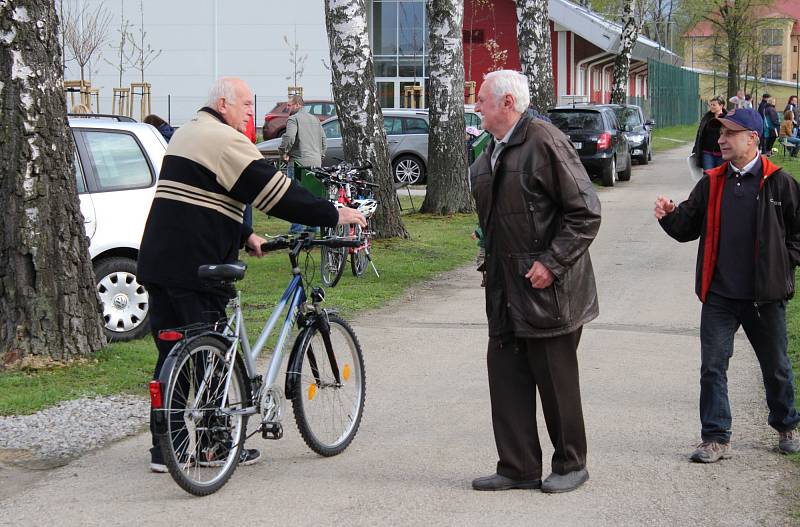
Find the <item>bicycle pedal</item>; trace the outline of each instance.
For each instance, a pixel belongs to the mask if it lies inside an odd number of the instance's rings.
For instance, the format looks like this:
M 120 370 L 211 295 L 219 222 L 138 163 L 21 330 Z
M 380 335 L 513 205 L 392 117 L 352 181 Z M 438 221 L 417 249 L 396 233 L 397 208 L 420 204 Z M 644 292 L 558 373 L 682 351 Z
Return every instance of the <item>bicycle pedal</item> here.
M 264 423 L 262 426 L 262 437 L 265 439 L 277 440 L 282 438 L 283 434 L 283 429 L 280 423 L 273 422 L 271 423 Z

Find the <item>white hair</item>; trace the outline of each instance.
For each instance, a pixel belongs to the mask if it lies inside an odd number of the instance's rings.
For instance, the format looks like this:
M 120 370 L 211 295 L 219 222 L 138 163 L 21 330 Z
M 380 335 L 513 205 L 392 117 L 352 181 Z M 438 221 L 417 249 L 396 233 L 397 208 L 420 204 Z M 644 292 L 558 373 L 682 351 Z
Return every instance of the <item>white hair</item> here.
M 525 112 L 530 104 L 530 97 L 527 77 L 517 71 L 511 70 L 499 70 L 487 73 L 484 77 L 485 82 L 491 81 L 491 93 L 497 99 L 507 94 L 511 95 L 515 100 L 514 110 L 519 113 Z
M 223 98 L 230 103 L 236 103 L 235 83 L 236 79 L 233 77 L 223 77 L 216 80 L 209 91 L 206 106 L 212 108 L 216 109 L 219 100 Z

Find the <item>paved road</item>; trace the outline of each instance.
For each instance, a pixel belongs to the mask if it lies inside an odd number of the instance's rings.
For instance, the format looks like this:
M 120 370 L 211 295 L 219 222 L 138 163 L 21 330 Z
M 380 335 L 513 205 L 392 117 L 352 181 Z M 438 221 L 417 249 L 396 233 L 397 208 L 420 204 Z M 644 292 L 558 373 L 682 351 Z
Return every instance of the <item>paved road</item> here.
M 285 438 L 277 442 L 251 441 L 266 452 L 264 464 L 240 468 L 224 490 L 201 500 L 182 492 L 169 477 L 147 472 L 147 434 L 125 440 L 52 471 L 0 502 L 0 525 L 42 525 L 57 521 L 62 525 L 123 525 L 176 522 L 255 522 L 318 525 L 784 525 L 792 499 L 790 479 L 798 477 L 796 468 L 774 451 L 775 435 L 768 427 L 757 365 L 746 341 L 739 336 L 730 372 L 735 458 L 710 466 L 689 463 L 688 454 L 698 441 L 698 302 L 692 294 L 695 244 L 679 245 L 666 238 L 651 217 L 652 202 L 659 192 L 679 199 L 689 191 L 682 150 L 659 155 L 653 165 L 635 168 L 632 181 L 601 191 L 604 223 L 592 251 L 599 283 L 602 316 L 586 328 L 580 352 L 584 407 L 588 429 L 590 482 L 576 492 L 549 496 L 533 490 L 482 494 L 470 490 L 470 479 L 494 471 L 495 453 L 491 431 L 485 365 L 486 327 L 478 275 L 470 268 L 461 269 L 430 285 L 417 289 L 387 308 L 354 321 L 366 353 L 368 390 L 365 418 L 356 442 L 341 456 L 323 460 L 307 450 L 289 421 Z

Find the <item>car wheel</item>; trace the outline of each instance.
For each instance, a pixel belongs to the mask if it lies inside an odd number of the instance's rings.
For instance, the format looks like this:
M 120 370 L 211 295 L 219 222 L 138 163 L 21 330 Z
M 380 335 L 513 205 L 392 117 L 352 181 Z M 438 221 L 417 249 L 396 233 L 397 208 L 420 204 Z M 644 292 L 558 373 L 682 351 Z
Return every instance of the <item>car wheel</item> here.
M 602 185 L 608 187 L 614 186 L 617 178 L 616 159 L 613 155 L 609 161 L 607 165 L 603 169 L 601 175 L 602 181 Z
M 618 177 L 619 181 L 629 181 L 631 177 L 632 169 L 632 160 L 629 152 L 627 158 L 627 164 L 625 169 L 621 172 L 620 172 Z
M 109 342 L 132 340 L 143 336 L 149 331 L 149 297 L 145 288 L 136 279 L 136 261 L 132 259 L 123 257 L 113 257 L 99 261 L 95 266 L 95 274 L 97 282 L 97 293 L 101 303 L 104 328 L 104 332 Z
M 650 150 L 649 145 L 645 144 L 643 147 L 643 154 L 639 157 L 638 158 L 638 162 L 642 165 L 647 165 L 649 162 L 651 158 L 651 154 Z
M 393 166 L 394 178 L 396 183 L 402 185 L 409 185 L 418 183 L 424 181 L 425 177 L 425 169 L 418 157 L 410 155 L 404 155 L 399 157 L 394 161 Z

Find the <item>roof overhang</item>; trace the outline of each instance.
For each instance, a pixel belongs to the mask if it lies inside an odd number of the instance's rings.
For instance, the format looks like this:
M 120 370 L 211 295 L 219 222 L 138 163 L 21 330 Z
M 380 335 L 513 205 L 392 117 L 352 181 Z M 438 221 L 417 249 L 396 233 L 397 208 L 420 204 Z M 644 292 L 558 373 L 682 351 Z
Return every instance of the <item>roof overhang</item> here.
M 562 27 L 578 35 L 604 51 L 615 54 L 619 52 L 622 26 L 606 19 L 594 12 L 567 0 L 549 0 L 549 18 L 555 23 L 556 27 Z M 682 65 L 684 59 L 655 42 L 640 35 L 632 51 L 632 58 L 640 60 L 654 59 Z

